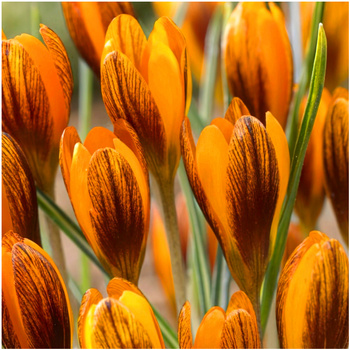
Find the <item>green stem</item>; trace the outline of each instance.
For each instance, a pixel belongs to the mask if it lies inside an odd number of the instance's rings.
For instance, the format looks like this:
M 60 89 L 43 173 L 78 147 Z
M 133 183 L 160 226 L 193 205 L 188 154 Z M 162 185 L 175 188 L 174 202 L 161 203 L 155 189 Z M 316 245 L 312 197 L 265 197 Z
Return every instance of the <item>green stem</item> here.
M 186 300 L 186 294 L 185 273 L 181 250 L 179 231 L 177 220 L 174 191 L 174 181 L 165 181 L 159 180 L 158 183 L 163 210 L 164 215 L 164 219 L 167 235 L 169 246 L 171 262 L 175 293 L 177 312 L 179 312 Z
M 38 3 L 34 2 L 30 4 L 30 18 L 31 32 L 32 36 L 33 36 L 39 39 L 40 37 L 39 31 L 41 19 L 40 21 L 40 13 L 38 5 Z
M 187 2 L 181 2 L 173 18 L 173 20 L 178 27 L 181 27 L 186 16 L 189 3 Z
M 39 189 L 37 189 L 37 197 L 39 206 L 61 229 L 89 258 L 101 271 L 109 279 L 110 277 L 99 262 L 88 244 L 82 232 L 76 223 L 71 220 L 62 210 L 61 208 Z M 173 348 L 177 348 L 177 335 L 164 318 L 160 315 L 158 311 L 153 308 L 161 330 L 166 346 Z
M 292 107 L 289 114 L 288 118 L 289 124 L 287 128 L 287 137 L 289 145 L 290 154 L 293 154 L 298 133 L 299 127 L 299 113 L 300 105 L 309 85 L 311 77 L 317 41 L 318 25 L 322 20 L 324 9 L 324 3 L 318 2 L 315 7 L 314 13 L 313 14 L 311 30 L 309 43 L 305 60 L 303 65 L 301 78 L 297 92 L 293 101 Z
M 275 246 L 273 253 L 266 272 L 262 298 L 262 331 L 264 332 L 267 322 L 273 298 L 277 283 L 277 279 L 279 270 L 285 247 L 290 222 L 297 193 L 302 168 L 308 143 L 316 116 L 322 93 L 324 82 L 326 68 L 327 50 L 327 43 L 325 33 L 322 24 L 319 24 L 317 47 L 311 78 L 310 89 L 305 111 L 300 130 L 297 140 L 294 153 L 292 157 L 291 169 L 286 196 L 281 213 L 281 217 L 278 228 Z
M 213 274 L 212 285 L 212 304 L 213 306 L 217 306 L 221 305 L 222 287 L 222 283 L 221 283 L 223 272 L 224 258 L 222 250 L 220 245 L 218 245 L 216 257 Z
M 181 187 L 184 194 L 185 194 L 187 207 L 190 219 L 191 229 L 193 236 L 194 254 L 195 252 L 194 261 L 194 266 L 199 282 L 199 298 L 202 317 L 208 311 L 211 305 L 210 288 L 210 270 L 204 243 L 205 241 L 203 235 L 201 235 L 202 229 L 199 214 L 195 204 L 191 189 L 184 166 L 183 161 L 181 160 L 178 173 Z
M 92 109 L 93 87 L 93 73 L 89 66 L 81 59 L 79 59 L 79 133 L 82 140 L 84 140 L 90 130 L 91 126 Z M 90 288 L 91 284 L 91 274 L 89 260 L 87 256 L 83 252 L 81 255 L 81 289 L 84 291 Z

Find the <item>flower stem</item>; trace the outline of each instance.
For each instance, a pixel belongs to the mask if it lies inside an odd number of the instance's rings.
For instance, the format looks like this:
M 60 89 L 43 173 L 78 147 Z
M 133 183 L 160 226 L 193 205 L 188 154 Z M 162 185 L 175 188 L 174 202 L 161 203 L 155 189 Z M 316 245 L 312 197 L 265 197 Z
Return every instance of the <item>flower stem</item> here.
M 185 275 L 183 263 L 177 219 L 174 192 L 174 181 L 164 181 L 160 180 L 158 182 L 162 204 L 165 224 L 169 246 L 170 252 L 172 270 L 175 292 L 177 311 L 178 313 L 186 300 L 185 292 L 186 288 L 185 281 Z

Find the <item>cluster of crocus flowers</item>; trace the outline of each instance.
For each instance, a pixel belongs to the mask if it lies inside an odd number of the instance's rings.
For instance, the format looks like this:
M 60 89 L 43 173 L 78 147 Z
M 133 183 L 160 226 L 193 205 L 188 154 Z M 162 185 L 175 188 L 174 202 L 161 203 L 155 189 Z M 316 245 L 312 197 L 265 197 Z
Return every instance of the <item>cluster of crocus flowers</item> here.
M 156 349 L 165 348 L 164 343 L 157 320 L 149 303 L 140 290 L 134 285 L 128 281 L 120 278 L 113 278 L 109 283 L 107 287 L 108 298 L 103 298 L 98 290 L 91 288 L 84 294 L 79 312 L 78 331 L 80 345 L 82 349 L 105 348 L 129 348 L 133 349 L 146 348 L 154 348 Z
M 132 15 L 134 15 L 132 4 L 128 2 L 62 2 L 63 12 L 70 35 L 80 54 L 93 70 L 98 77 L 100 76 L 100 62 L 104 44 L 105 36 L 108 26 L 113 19 L 113 18 L 122 13 Z
M 70 103 L 73 87 L 72 74 L 69 59 L 60 38 L 46 26 L 41 25 L 40 32 L 45 44 L 33 36 L 23 34 L 12 39 L 2 41 L 2 125 L 3 131 L 9 134 L 19 143 L 27 158 L 32 173 L 38 187 L 52 196 L 54 182 L 58 164 L 58 157 L 59 141 L 62 133 L 68 122 L 70 110 Z
M 262 122 L 266 111 L 271 111 L 284 129 L 286 125 L 289 107 L 292 95 L 293 73 L 292 53 L 284 21 L 283 14 L 275 3 L 269 3 L 269 10 L 263 2 L 257 3 L 243 2 L 238 5 L 232 13 L 227 26 L 223 48 L 227 80 L 232 96 L 241 98 L 251 113 Z
M 193 348 L 198 349 L 202 348 L 217 349 L 255 349 L 261 347 L 258 326 L 254 309 L 249 299 L 244 292 L 240 291 L 232 295 L 228 306 L 226 312 L 220 307 L 212 307 L 205 315 L 197 331 L 194 342 L 193 341 L 191 326 L 191 304 L 187 301 L 184 305 L 179 315 L 178 326 L 179 347 L 182 349 L 189 349 Z
M 334 91 L 327 115 L 324 128 L 323 141 L 323 159 L 325 178 L 326 192 L 331 201 L 343 239 L 348 246 L 349 239 L 349 150 L 349 98 L 348 91 L 343 88 L 338 88 Z
M 231 273 L 241 290 L 251 299 L 259 319 L 259 293 L 266 269 L 270 250 L 275 238 L 278 220 L 289 177 L 289 154 L 287 142 L 282 128 L 270 112 L 266 114 L 266 125 L 262 124 L 257 118 L 250 116 L 246 106 L 237 98 L 232 101 L 224 118 L 214 119 L 210 126 L 204 128 L 195 147 L 191 131 L 189 120 L 184 120 L 181 137 L 181 143 L 183 158 L 189 181 L 197 201 L 218 239 L 221 246 Z
M 144 257 L 145 249 L 149 226 L 150 205 L 148 172 L 140 143 L 134 131 L 127 122 L 120 120 L 115 125 L 114 133 L 102 127 L 93 128 L 86 137 L 83 145 L 74 127 L 67 127 L 62 136 L 60 148 L 60 164 L 65 183 L 75 214 L 86 238 L 103 266 L 110 275 L 125 278 L 137 284 Z
M 72 348 L 73 330 L 73 320 L 67 291 L 57 267 L 47 253 L 31 240 L 24 238 L 12 231 L 8 231 L 2 238 L 2 344 L 7 348 Z
M 156 21 L 152 32 L 147 40 L 139 24 L 135 18 L 127 15 L 120 15 L 111 22 L 106 34 L 106 40 L 101 62 L 101 83 L 102 95 L 108 114 L 113 122 L 121 118 L 126 119 L 133 127 L 137 133 L 143 146 L 149 169 L 157 179 L 173 181 L 179 162 L 181 154 L 179 137 L 181 124 L 189 107 L 191 92 L 191 80 L 185 41 L 181 32 L 169 18 L 163 17 Z
M 295 204 L 295 209 L 302 224 L 302 228 L 307 235 L 311 230 L 315 229 L 318 218 L 322 210 L 325 196 L 324 183 L 323 158 L 323 132 L 329 105 L 332 97 L 326 87 L 323 91 L 320 103 L 306 152 L 298 189 L 298 192 Z M 302 102 L 299 115 L 301 119 L 306 105 L 306 96 Z
M 4 233 L 11 230 L 15 232 L 19 232 L 24 238 L 28 238 L 41 246 L 38 216 L 38 212 L 36 192 L 33 178 L 24 154 L 19 146 L 10 135 L 2 133 L 2 232 Z
M 318 231 L 312 231 L 309 236 L 298 247 L 293 253 L 286 264 L 281 274 L 277 290 L 276 309 L 277 325 L 281 348 L 348 348 L 349 336 L 349 263 L 346 253 L 338 241 L 334 239 L 330 239 L 324 234 Z

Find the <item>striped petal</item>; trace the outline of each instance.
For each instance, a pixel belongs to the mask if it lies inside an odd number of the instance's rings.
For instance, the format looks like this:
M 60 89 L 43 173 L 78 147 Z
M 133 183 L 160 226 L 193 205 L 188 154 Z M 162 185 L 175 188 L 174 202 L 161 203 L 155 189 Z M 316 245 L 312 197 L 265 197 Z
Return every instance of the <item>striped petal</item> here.
M 231 102 L 225 114 L 225 119 L 229 121 L 234 125 L 239 118 L 246 115 L 251 115 L 248 109 L 241 99 L 237 97 L 234 97 Z
M 276 311 L 278 331 L 281 345 L 285 348 L 347 348 L 349 339 L 348 320 L 349 290 L 349 278 L 348 259 L 345 252 L 337 240 L 331 239 L 319 232 L 313 231 L 307 239 L 296 250 L 283 269 L 277 290 Z
M 270 230 L 278 196 L 279 176 L 276 154 L 273 144 L 265 128 L 255 117 L 242 117 L 236 122 L 229 148 L 228 154 L 229 159 L 227 171 L 226 196 L 228 211 L 228 222 L 231 234 L 228 239 L 230 246 L 222 247 L 232 275 L 240 287 L 249 297 L 253 304 L 258 302 L 260 286 L 267 266 L 270 241 Z
M 9 217 L 7 219 L 3 208 L 3 232 L 7 232 L 9 228 L 20 233 L 25 237 L 34 241 L 40 245 L 41 243 L 38 218 L 38 211 L 35 184 L 26 159 L 19 145 L 7 134 L 2 134 L 2 175 L 3 193 L 2 191 L 3 202 L 8 210 Z M 6 221 L 11 225 L 8 228 L 4 227 Z
M 191 307 L 190 302 L 186 301 L 181 310 L 178 319 L 178 335 L 179 345 L 180 349 L 191 349 L 192 347 L 193 342 L 192 338 L 191 321 Z
M 349 161 L 349 102 L 344 98 L 338 98 L 331 105 L 326 120 L 324 128 L 323 161 L 325 173 L 325 181 L 327 194 L 331 201 L 343 239 L 348 246 L 349 224 Z
M 130 165 L 126 159 L 118 152 L 112 149 L 106 148 L 95 152 L 90 162 L 87 175 L 88 181 L 88 188 L 93 208 L 90 214 L 96 241 L 106 260 L 108 260 L 114 276 L 124 277 L 137 285 L 137 283 L 145 252 L 145 242 L 149 228 L 144 225 L 147 221 L 143 204 L 139 185 Z

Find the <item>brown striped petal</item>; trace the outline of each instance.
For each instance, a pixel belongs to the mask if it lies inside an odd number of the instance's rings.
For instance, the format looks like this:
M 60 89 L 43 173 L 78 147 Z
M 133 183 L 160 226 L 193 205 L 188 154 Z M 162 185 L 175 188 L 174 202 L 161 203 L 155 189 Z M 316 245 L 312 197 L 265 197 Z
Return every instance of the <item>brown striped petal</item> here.
M 112 149 L 106 148 L 95 152 L 91 159 L 88 169 L 87 177 L 88 181 L 88 188 L 93 208 L 90 214 L 92 224 L 95 234 L 95 238 L 100 250 L 108 261 L 112 270 L 113 276 L 122 276 L 136 284 L 138 279 L 144 256 L 146 239 L 148 231 L 147 220 L 144 206 L 139 184 L 128 161 L 118 152 Z
M 21 233 L 23 237 L 28 238 L 40 245 L 41 243 L 38 218 L 38 211 L 35 184 L 25 156 L 17 143 L 8 134 L 2 134 L 2 184 L 3 210 L 2 223 L 3 232 L 7 232 L 10 229 Z M 7 221 L 10 227 L 3 227 Z M 8 212 L 4 214 L 4 209 L 8 208 Z
M 83 296 L 79 310 L 78 325 L 78 336 L 81 349 L 85 349 L 90 348 L 91 340 L 91 334 L 87 330 L 93 326 L 90 321 L 91 317 L 88 317 L 90 309 L 94 304 L 95 306 L 103 299 L 101 294 L 97 289 L 92 288 L 85 292 Z
M 320 103 L 306 152 L 295 204 L 295 209 L 302 223 L 304 228 L 307 233 L 316 227 L 317 220 L 322 210 L 325 196 L 324 183 L 323 158 L 323 131 L 328 108 L 331 100 L 331 96 L 327 89 L 324 89 L 322 94 Z M 306 96 L 302 103 L 299 114 L 301 119 L 306 105 Z
M 226 32 L 224 47 L 224 58 L 229 88 L 234 97 L 240 97 L 246 105 L 251 113 L 264 123 L 265 112 L 269 110 L 274 114 L 284 129 L 285 127 L 292 93 L 293 73 L 291 49 L 285 27 L 281 26 L 280 16 L 276 16 L 276 12 L 281 11 L 271 3 L 271 12 L 267 9 L 263 3 L 240 3 L 231 14 Z
M 123 348 L 137 349 L 140 348 L 152 348 L 152 341 L 142 325 L 134 316 L 127 307 L 117 300 L 112 298 L 105 298 L 97 306 L 94 312 L 94 316 L 93 329 L 88 330 L 93 338 L 92 343 L 93 347 L 104 349 Z
M 108 114 L 114 123 L 119 117 L 125 119 L 130 123 L 137 133 L 144 148 L 147 163 L 151 171 L 156 174 L 159 167 L 165 166 L 167 157 L 166 152 L 166 137 L 164 125 L 157 106 L 153 98 L 150 90 L 144 79 L 125 55 L 118 51 L 108 54 L 105 59 L 101 69 L 101 83 L 102 95 Z
M 111 279 L 107 286 L 107 292 L 109 297 L 112 297 L 118 299 L 120 298 L 124 291 L 130 291 L 134 293 L 138 294 L 141 296 L 143 296 L 142 292 L 132 283 L 125 279 L 118 277 L 113 277 L 115 278 Z
M 193 342 L 192 338 L 191 321 L 191 307 L 190 302 L 186 301 L 181 310 L 178 319 L 178 335 L 179 345 L 180 349 L 191 349 L 192 347 Z
M 338 98 L 330 106 L 326 119 L 324 129 L 323 160 L 325 175 L 326 192 L 331 201 L 343 239 L 348 246 L 349 224 L 349 137 L 349 101 L 343 98 Z
M 105 40 L 105 36 L 108 26 L 113 19 L 115 17 L 123 13 L 134 15 L 133 9 L 131 3 L 113 2 L 63 2 L 62 5 L 64 15 L 70 35 L 79 52 L 84 59 L 91 67 L 97 76 L 100 76 L 100 62 Z
M 226 193 L 228 221 L 230 229 L 227 240 L 230 245 L 222 247 L 232 275 L 240 287 L 250 298 L 254 306 L 258 302 L 260 287 L 267 267 L 270 241 L 270 231 L 278 196 L 279 180 L 279 173 L 275 150 L 272 142 L 265 128 L 255 117 L 242 117 L 236 122 L 229 147 L 228 155 L 229 159 L 227 171 Z
M 66 109 L 69 115 L 70 108 L 70 104 L 73 91 L 73 77 L 68 56 L 66 52 L 63 44 L 61 40 L 58 35 L 45 25 L 41 24 L 40 27 L 40 33 L 53 59 L 64 94 Z
M 220 348 L 223 349 L 257 349 L 261 348 L 259 333 L 257 325 L 255 318 L 253 319 L 247 311 L 243 309 L 236 309 L 229 314 L 226 319 L 223 328 L 221 337 Z
M 27 239 L 14 243 L 19 237 L 14 237 L 7 241 L 7 248 L 13 244 L 11 252 L 14 283 L 16 296 L 23 324 L 23 328 L 30 348 L 71 348 L 72 344 L 72 334 L 73 328 L 72 315 L 66 288 L 65 288 L 62 278 L 52 260 L 41 248 L 31 241 Z M 9 299 L 5 301 L 9 304 Z
M 241 99 L 237 97 L 234 97 L 231 102 L 225 114 L 225 119 L 229 121 L 234 125 L 239 118 L 245 115 L 251 115 L 248 109 Z
M 344 250 L 337 240 L 331 239 L 319 232 L 313 231 L 310 235 L 297 249 L 284 267 L 280 279 L 277 292 L 276 309 L 277 324 L 281 346 L 285 348 L 347 348 L 349 339 L 348 319 L 349 295 L 349 276 L 348 259 Z
M 246 294 L 242 291 L 239 291 L 234 293 L 231 297 L 227 308 L 226 313 L 228 315 L 233 311 L 237 309 L 242 309 L 246 310 L 251 317 L 255 319 L 255 312 L 253 306 L 250 301 Z

